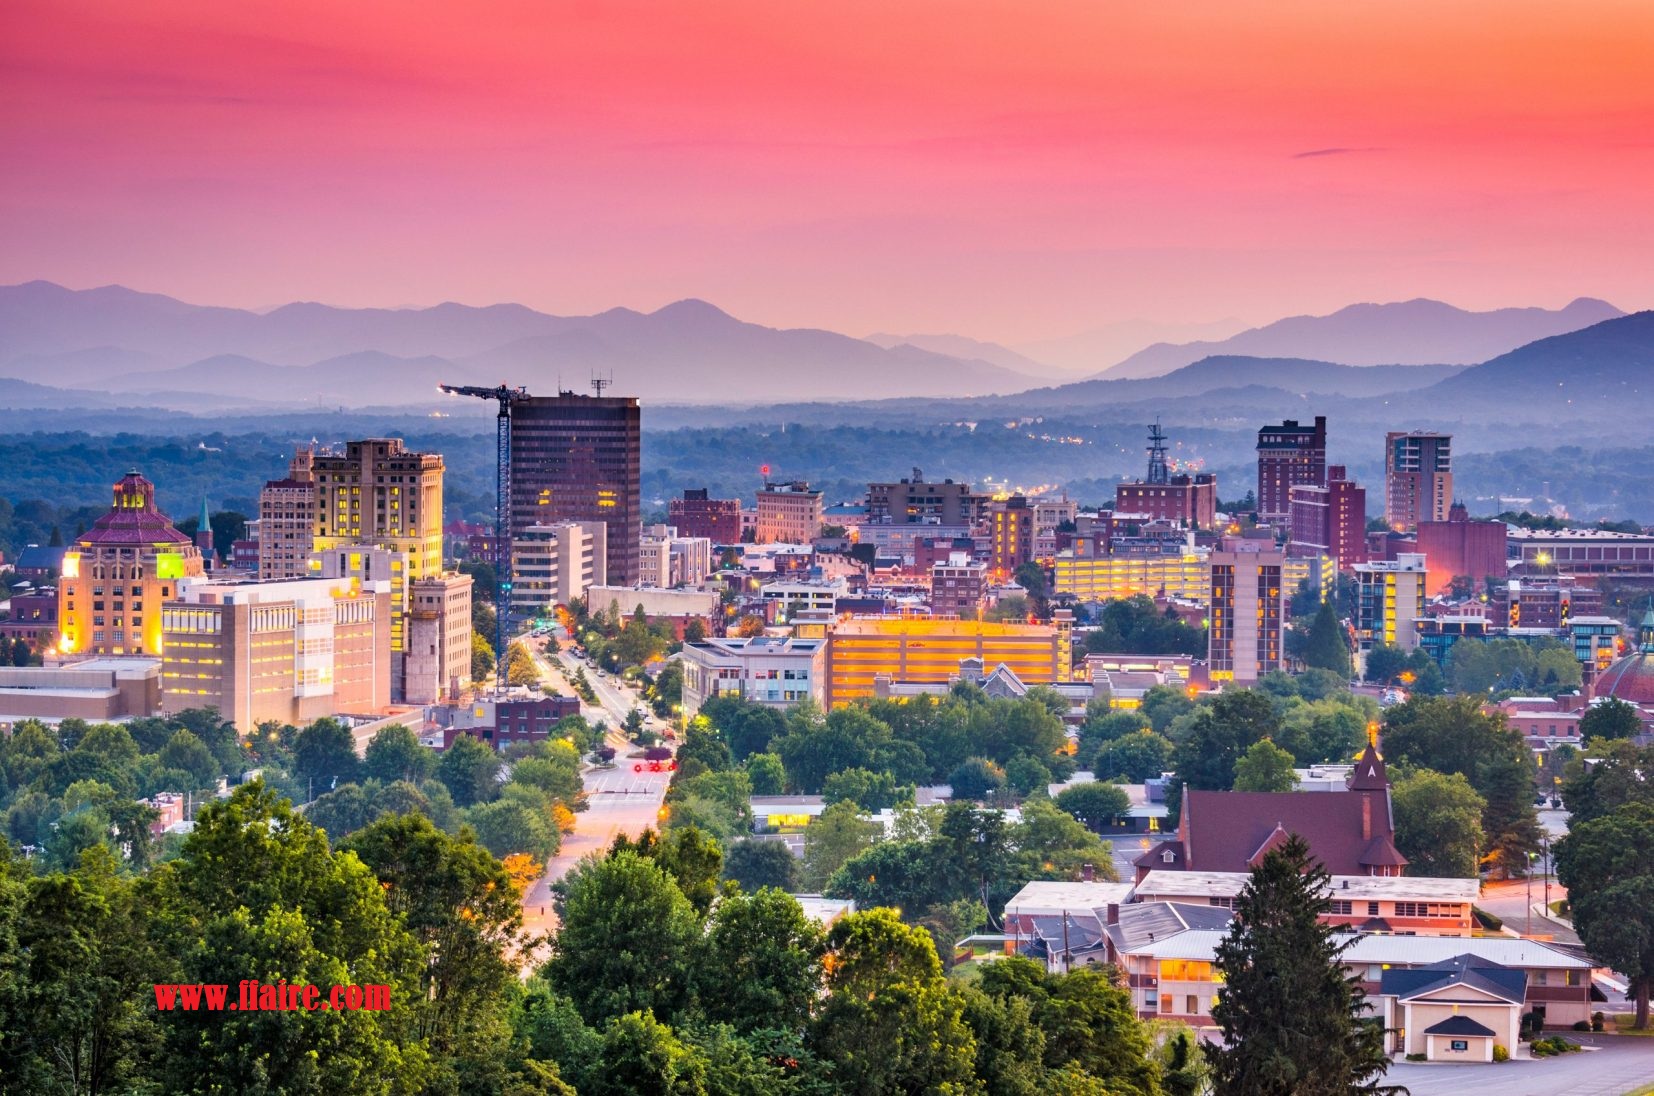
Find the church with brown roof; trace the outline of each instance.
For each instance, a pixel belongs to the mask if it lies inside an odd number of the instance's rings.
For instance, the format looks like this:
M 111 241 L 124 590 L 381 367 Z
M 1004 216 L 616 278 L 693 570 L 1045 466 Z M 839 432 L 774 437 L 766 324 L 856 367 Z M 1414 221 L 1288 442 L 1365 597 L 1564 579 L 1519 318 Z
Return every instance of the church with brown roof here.
M 1383 760 L 1371 742 L 1355 762 L 1346 791 L 1263 793 L 1184 789 L 1177 836 L 1156 844 L 1134 862 L 1139 883 L 1149 871 L 1183 870 L 1187 871 L 1248 872 L 1258 865 L 1265 855 L 1295 833 L 1306 839 L 1313 854 L 1332 875 L 1401 876 L 1408 862 L 1395 846 L 1389 782 Z

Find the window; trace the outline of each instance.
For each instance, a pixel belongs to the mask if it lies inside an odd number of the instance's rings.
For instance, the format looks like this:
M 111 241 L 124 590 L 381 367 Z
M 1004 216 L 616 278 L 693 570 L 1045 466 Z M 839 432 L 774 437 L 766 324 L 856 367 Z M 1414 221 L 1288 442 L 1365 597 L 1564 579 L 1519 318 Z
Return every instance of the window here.
M 1186 1010 L 1185 1015 L 1197 1015 L 1199 1012 L 1199 998 L 1195 995 L 1186 995 Z
M 1160 1011 L 1167 1013 L 1171 1012 L 1173 1008 L 1173 997 L 1169 994 L 1163 994 L 1160 998 Z
M 1367 902 L 1367 915 L 1370 916 L 1375 917 L 1379 915 L 1379 903 L 1375 901 Z
M 1353 902 L 1346 900 L 1332 900 L 1330 912 L 1335 915 L 1353 915 Z

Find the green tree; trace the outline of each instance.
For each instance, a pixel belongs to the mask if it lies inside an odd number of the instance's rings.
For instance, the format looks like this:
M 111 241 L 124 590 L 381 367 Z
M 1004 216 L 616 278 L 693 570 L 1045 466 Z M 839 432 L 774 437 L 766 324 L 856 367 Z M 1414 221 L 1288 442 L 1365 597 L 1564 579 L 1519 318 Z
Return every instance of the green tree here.
M 1331 601 L 1322 601 L 1310 626 L 1304 657 L 1307 666 L 1327 670 L 1347 679 L 1351 673 L 1351 661 L 1348 643 Z
M 382 884 L 354 854 L 330 852 L 325 837 L 257 779 L 201 811 L 178 859 L 156 870 L 148 903 L 155 911 L 157 939 L 173 965 L 164 981 L 235 986 L 244 978 L 263 983 L 388 985 L 392 1003 L 390 1011 L 217 1012 L 176 1009 L 158 1014 L 166 1038 L 157 1083 L 169 1092 L 211 1092 L 230 1076 L 254 1082 L 265 1091 L 345 1091 L 375 1094 L 420 1089 L 429 1075 L 429 1054 L 412 1040 L 408 1014 L 417 998 L 423 951 L 387 906 Z
M 1589 705 L 1580 721 L 1580 734 L 1585 741 L 1599 739 L 1607 741 L 1633 738 L 1642 731 L 1642 722 L 1639 711 L 1635 706 L 1615 698 L 1610 698 Z
M 661 1096 L 709 1096 L 707 1081 L 708 1062 L 695 1048 L 681 1041 L 671 1027 L 656 1020 L 651 1011 L 643 1010 L 615 1017 L 608 1025 L 602 1040 L 600 1068 L 593 1071 L 582 1090 L 600 1096 L 637 1096 L 644 1093 L 657 1093 Z
M 1261 739 L 1246 750 L 1235 763 L 1235 779 L 1233 790 L 1240 792 L 1289 792 L 1295 789 L 1297 782 L 1293 755 L 1267 739 Z
M 495 671 L 496 657 L 492 644 L 481 631 L 473 630 L 471 645 L 471 677 L 473 681 L 481 683 L 492 679 Z M 490 630 L 489 635 L 494 634 Z
M 1322 919 L 1331 878 L 1297 834 L 1264 857 L 1236 900 L 1235 916 L 1215 955 L 1224 980 L 1224 990 L 1211 1012 L 1225 1039 L 1203 1047 L 1212 1067 L 1215 1096 L 1274 1094 L 1301 1096 L 1345 1096 L 1350 1093 L 1399 1093 L 1405 1090 L 1380 1083 L 1388 1064 L 1381 1025 L 1365 1015 L 1365 992 L 1340 959 L 1355 938 L 1338 936 Z
M 0 841 L 0 955 L 0 1046 L 0 1086 L 14 1092 L 99 1093 L 136 1090 L 143 1082 L 159 1049 L 160 1031 L 143 998 L 167 968 L 147 936 L 147 914 L 132 882 L 115 876 L 115 860 L 103 849 L 88 854 L 72 874 L 53 874 L 24 882 L 24 872 Z
M 1001 888 L 1019 887 L 1029 879 L 1079 879 L 1088 866 L 1098 878 L 1113 879 L 1114 871 L 1109 846 L 1100 840 L 1086 823 L 1048 799 L 1037 799 L 1024 804 L 1019 822 L 1009 829 L 1009 842 L 1015 851 L 1009 859 L 1005 875 L 998 883 Z M 1112 785 L 1079 785 L 1083 787 L 1099 787 L 1120 790 Z
M 957 800 L 984 800 L 996 794 L 1005 787 L 1005 775 L 1002 769 L 986 758 L 976 757 L 963 762 L 948 776 L 953 798 Z
M 1177 744 L 1177 771 L 1188 787 L 1205 790 L 1228 790 L 1233 786 L 1235 764 L 1243 753 L 1260 740 L 1273 737 L 1279 732 L 1279 720 L 1273 703 L 1267 695 L 1256 690 L 1239 689 L 1225 691 L 1209 704 L 1194 711 L 1186 736 Z
M 803 886 L 819 891 L 836 871 L 849 860 L 872 845 L 879 831 L 877 823 L 863 820 L 855 804 L 845 801 L 828 807 L 804 829 Z
M 1097 753 L 1091 767 L 1094 774 L 1099 780 L 1124 779 L 1132 783 L 1139 783 L 1160 776 L 1171 768 L 1176 747 L 1169 739 L 1148 729 L 1143 729 L 1104 743 Z
M 744 766 L 751 781 L 754 795 L 763 796 L 771 796 L 783 794 L 785 790 L 786 777 L 784 767 L 779 756 L 771 753 L 757 753 L 747 757 Z
M 799 871 L 798 862 L 784 842 L 750 839 L 732 842 L 725 851 L 723 867 L 723 878 L 736 882 L 745 892 L 753 893 L 762 887 L 772 887 L 785 892 L 791 892 L 796 888 Z
M 1389 644 L 1377 643 L 1366 653 L 1364 678 L 1368 683 L 1387 684 L 1394 684 L 1407 667 L 1407 656 L 1400 648 Z
M 407 781 L 416 785 L 433 776 L 437 760 L 432 750 L 422 745 L 410 729 L 400 724 L 392 724 L 376 732 L 366 748 L 363 767 L 363 776 L 389 784 L 399 781 Z
M 436 768 L 436 777 L 447 789 L 456 805 L 462 807 L 488 802 L 497 797 L 499 790 L 497 777 L 502 763 L 494 750 L 469 734 L 458 734 L 451 745 L 441 755 Z
M 1533 807 L 1535 763 L 1520 734 L 1508 727 L 1501 712 L 1486 712 L 1475 695 L 1438 698 L 1416 696 L 1385 711 L 1383 739 L 1387 762 L 1464 775 L 1485 801 L 1483 817 L 1484 855 L 1492 855 L 1509 873 L 1525 868 L 1528 852 L 1538 849 L 1540 833 Z
M 163 767 L 188 773 L 192 782 L 190 790 L 214 787 L 220 773 L 219 765 L 209 749 L 198 737 L 186 730 L 180 729 L 173 734 L 159 753 L 157 760 Z
M 1579 758 L 1570 763 L 1562 787 L 1563 800 L 1571 815 L 1570 824 L 1576 825 L 1611 813 L 1619 807 L 1631 803 L 1641 803 L 1654 806 L 1654 747 L 1639 747 L 1629 742 L 1609 741 L 1605 754 L 1588 766 Z
M 652 860 L 627 849 L 603 859 L 583 862 L 568 875 L 562 921 L 543 973 L 552 987 L 572 1000 L 583 1019 L 594 1024 L 641 1010 L 650 1010 L 670 1020 L 687 1003 L 693 968 L 692 954 L 702 930 L 695 911 L 671 877 Z
M 1128 992 L 1116 984 L 1106 970 L 1084 969 L 1065 974 L 1050 975 L 1039 964 L 1022 957 L 1011 957 L 985 967 L 979 984 L 983 991 L 1003 1000 L 1025 1000 L 1031 1005 L 1032 1018 L 1044 1034 L 1044 1062 L 1052 1071 L 1078 1071 L 1107 1085 L 1106 1091 L 1151 1096 L 1158 1094 L 1156 1069 L 1150 1057 L 1152 1045 L 1144 1026 L 1136 1019 Z
M 1110 826 L 1131 807 L 1125 790 L 1115 785 L 1098 781 L 1069 787 L 1060 792 L 1055 800 L 1055 805 L 1075 818 L 1091 830 L 1099 832 Z
M 372 821 L 379 814 L 372 799 L 360 784 L 346 784 L 337 789 L 319 796 L 306 808 L 306 818 L 335 841 L 341 840 Z
M 733 1025 L 739 1032 L 771 1027 L 799 1031 L 809 1019 L 821 985 L 824 946 L 821 931 L 789 894 L 766 886 L 753 893 L 738 893 L 721 899 L 708 922 L 702 961 L 697 965 L 698 997 L 710 1019 Z
M 1555 848 L 1559 880 L 1568 888 L 1574 924 L 1582 941 L 1595 960 L 1625 975 L 1636 1002 L 1635 1027 L 1640 1030 L 1649 1028 L 1650 995 L 1654 988 L 1654 807 L 1644 803 L 1627 803 L 1587 822 L 1575 824 Z
M 418 1036 L 440 1054 L 474 1058 L 493 1052 L 502 1033 L 498 1031 L 498 1004 L 516 977 L 507 952 L 516 945 L 522 912 L 516 889 L 499 861 L 466 834 L 456 837 L 443 833 L 422 815 L 384 816 L 352 836 L 346 847 L 367 864 L 384 887 L 386 904 L 428 951 L 429 959 L 420 969 Z
M 1425 769 L 1404 770 L 1393 780 L 1392 795 L 1396 847 L 1409 861 L 1408 869 L 1414 876 L 1476 878 L 1483 846 L 1482 819 L 1486 804 L 1461 773 L 1444 774 Z
M 847 801 L 853 802 L 866 811 L 875 812 L 892 808 L 903 792 L 889 773 L 876 773 L 860 768 L 853 768 L 829 775 L 823 783 L 822 796 L 826 804 Z
M 299 731 L 294 748 L 295 775 L 307 782 L 310 796 L 319 795 L 340 785 L 358 780 L 360 763 L 355 751 L 355 742 L 350 730 L 336 720 L 324 717 Z
M 869 1094 L 968 1092 L 974 1088 L 975 1040 L 962 1018 L 962 1000 L 949 992 L 930 937 L 924 930 L 904 925 L 892 910 L 876 909 L 854 913 L 837 921 L 828 932 L 827 995 L 812 1028 L 812 1044 L 832 1067 L 836 1081 L 847 1091 Z
M 493 855 L 501 858 L 516 853 L 525 853 L 541 861 L 556 853 L 560 845 L 560 832 L 544 812 L 537 811 L 518 801 L 503 798 L 493 802 L 481 803 L 466 809 L 463 816 L 466 822 L 475 832 L 476 840 Z

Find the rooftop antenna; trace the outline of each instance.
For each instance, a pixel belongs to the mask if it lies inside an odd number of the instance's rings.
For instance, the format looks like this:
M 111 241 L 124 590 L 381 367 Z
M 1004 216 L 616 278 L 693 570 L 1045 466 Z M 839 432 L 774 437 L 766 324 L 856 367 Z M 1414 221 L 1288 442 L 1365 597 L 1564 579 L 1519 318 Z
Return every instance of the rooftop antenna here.
M 601 398 L 606 387 L 613 385 L 612 371 L 605 374 L 592 373 L 590 382 L 596 396 Z
M 1166 444 L 1167 436 L 1162 432 L 1158 418 L 1149 428 L 1149 445 L 1147 449 L 1149 457 L 1147 484 L 1169 484 L 1169 476 L 1166 459 Z

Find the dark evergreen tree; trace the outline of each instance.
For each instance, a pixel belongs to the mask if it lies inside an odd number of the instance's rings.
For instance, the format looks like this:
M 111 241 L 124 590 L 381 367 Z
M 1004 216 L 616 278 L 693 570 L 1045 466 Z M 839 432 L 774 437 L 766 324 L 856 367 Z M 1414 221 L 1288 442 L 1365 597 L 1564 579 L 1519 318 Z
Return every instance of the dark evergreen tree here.
M 1351 673 L 1351 663 L 1348 645 L 1332 604 L 1324 601 L 1320 605 L 1310 626 L 1304 659 L 1307 666 L 1332 671 L 1347 679 Z
M 1217 949 L 1216 962 L 1224 978 L 1224 991 L 1211 1013 L 1224 1035 L 1223 1042 L 1203 1047 L 1212 1067 L 1215 1096 L 1344 1096 L 1355 1093 L 1401 1096 L 1406 1089 L 1380 1083 L 1388 1064 L 1381 1026 L 1364 1015 L 1365 992 L 1340 959 L 1354 937 L 1336 938 L 1334 928 L 1319 919 L 1327 907 L 1328 872 L 1310 856 L 1308 844 L 1296 834 L 1278 849 L 1267 854 L 1237 899 L 1231 928 Z

